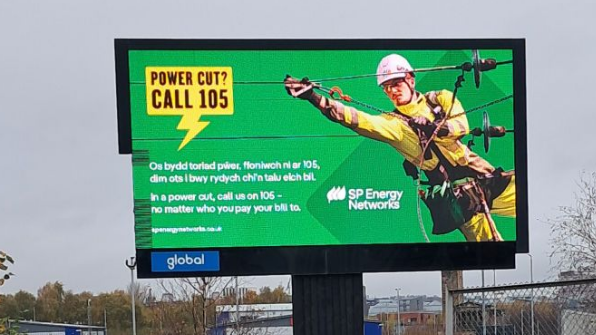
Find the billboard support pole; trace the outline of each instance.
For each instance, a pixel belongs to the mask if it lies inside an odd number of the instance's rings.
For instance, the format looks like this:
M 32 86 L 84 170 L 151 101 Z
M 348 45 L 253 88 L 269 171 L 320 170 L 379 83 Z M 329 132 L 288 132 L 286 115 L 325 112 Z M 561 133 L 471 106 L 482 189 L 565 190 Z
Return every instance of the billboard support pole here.
M 292 291 L 294 335 L 336 334 L 349 335 L 362 335 L 364 327 L 363 312 L 363 276 L 361 272 L 356 274 L 324 275 L 292 275 Z

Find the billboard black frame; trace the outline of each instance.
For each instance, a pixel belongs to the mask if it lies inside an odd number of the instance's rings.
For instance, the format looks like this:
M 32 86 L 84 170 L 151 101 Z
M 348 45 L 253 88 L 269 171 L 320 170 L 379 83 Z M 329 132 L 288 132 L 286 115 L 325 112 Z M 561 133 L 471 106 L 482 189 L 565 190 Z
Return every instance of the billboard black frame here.
M 453 50 L 478 49 L 511 49 L 513 54 L 514 119 L 515 125 L 516 215 L 516 242 L 501 242 L 409 244 L 273 247 L 252 247 L 181 249 L 137 249 L 138 277 L 143 278 L 206 276 L 295 274 L 329 274 L 377 272 L 483 269 L 502 269 L 515 267 L 515 253 L 529 253 L 527 161 L 526 90 L 525 39 L 315 39 L 206 39 L 200 40 L 178 39 L 115 39 L 116 86 L 119 154 L 132 154 L 130 89 L 128 52 L 134 50 L 309 50 Z M 203 251 L 217 250 L 220 254 L 221 269 L 216 272 L 151 272 L 151 251 L 170 251 L 181 252 L 198 250 Z

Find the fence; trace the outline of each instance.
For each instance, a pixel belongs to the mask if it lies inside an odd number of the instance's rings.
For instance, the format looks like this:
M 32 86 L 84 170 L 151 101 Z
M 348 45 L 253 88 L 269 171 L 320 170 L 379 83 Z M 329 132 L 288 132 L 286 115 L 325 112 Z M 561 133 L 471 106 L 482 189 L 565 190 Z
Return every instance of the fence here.
M 596 335 L 596 278 L 591 279 L 518 285 L 452 290 L 447 294 L 446 309 L 446 335 Z

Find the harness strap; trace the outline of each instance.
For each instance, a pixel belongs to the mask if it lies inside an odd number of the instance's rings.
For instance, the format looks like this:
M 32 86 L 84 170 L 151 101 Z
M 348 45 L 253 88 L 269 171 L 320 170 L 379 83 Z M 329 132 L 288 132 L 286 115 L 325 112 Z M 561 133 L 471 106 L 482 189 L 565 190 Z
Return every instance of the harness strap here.
M 445 181 L 450 181 L 476 176 L 470 168 L 462 166 L 453 166 L 442 153 L 440 149 L 434 141 L 429 142 L 427 136 L 420 131 L 416 131 L 417 135 L 420 140 L 420 145 L 422 149 L 427 148 L 424 159 L 431 159 L 434 152 L 440 162 L 434 170 L 424 171 L 428 179 L 429 184 L 441 184 Z M 430 91 L 424 95 L 427 105 L 435 117 L 434 123 L 444 121 L 446 114 L 438 100 L 436 91 Z M 415 180 L 419 179 L 418 167 L 405 159 L 403 164 L 406 175 L 410 176 Z M 404 114 L 396 108 L 391 114 L 395 116 L 398 116 L 407 122 L 413 118 Z

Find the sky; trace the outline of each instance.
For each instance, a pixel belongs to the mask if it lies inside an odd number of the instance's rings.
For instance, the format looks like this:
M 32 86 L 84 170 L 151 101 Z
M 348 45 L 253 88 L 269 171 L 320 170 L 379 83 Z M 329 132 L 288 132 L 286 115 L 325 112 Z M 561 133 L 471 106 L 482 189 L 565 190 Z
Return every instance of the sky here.
M 134 254 L 131 156 L 118 155 L 114 50 L 114 38 L 411 38 L 526 38 L 528 154 L 530 248 L 535 282 L 556 277 L 551 261 L 550 227 L 545 221 L 558 215 L 558 206 L 572 204 L 577 181 L 582 171 L 596 171 L 596 151 L 591 145 L 593 128 L 593 76 L 596 72 L 591 61 L 596 58 L 596 24 L 593 20 L 596 4 L 592 1 L 505 1 L 482 3 L 475 1 L 300 1 L 168 1 L 140 0 L 113 1 L 58 0 L 54 1 L 0 0 L 0 146 L 3 158 L 0 162 L 0 249 L 10 253 L 17 262 L 11 268 L 17 275 L 2 287 L 2 292 L 13 293 L 22 290 L 34 292 L 48 281 L 60 281 L 72 292 L 91 291 L 96 293 L 126 288 L 131 275 L 123 261 Z M 399 287 L 402 294 L 440 294 L 440 272 L 364 274 L 364 281 L 370 296 L 389 296 Z M 517 255 L 516 269 L 496 271 L 497 284 L 528 282 L 530 277 L 530 256 Z M 244 278 L 244 282 L 253 287 L 286 285 L 290 276 Z M 481 271 L 465 271 L 464 286 L 480 286 Z M 493 271 L 486 271 L 486 284 L 493 284 Z

